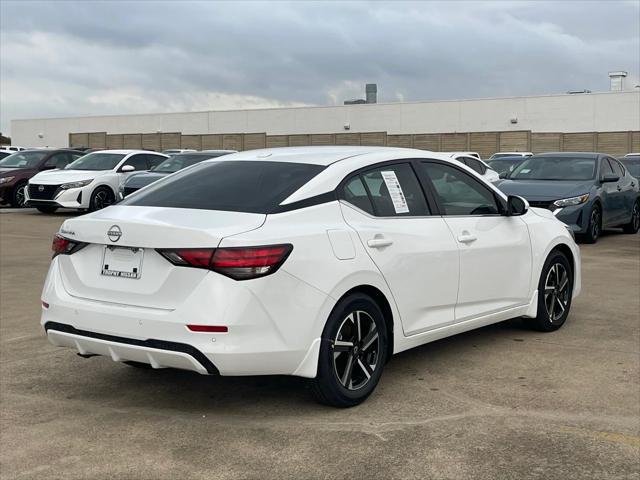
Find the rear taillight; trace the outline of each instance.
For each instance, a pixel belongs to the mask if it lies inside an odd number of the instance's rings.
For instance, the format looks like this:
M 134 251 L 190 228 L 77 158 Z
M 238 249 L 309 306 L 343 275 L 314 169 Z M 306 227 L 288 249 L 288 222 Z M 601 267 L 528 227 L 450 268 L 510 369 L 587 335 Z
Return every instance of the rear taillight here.
M 239 247 L 208 249 L 162 249 L 157 251 L 175 265 L 209 269 L 237 280 L 243 280 L 261 277 L 273 273 L 281 266 L 293 249 L 293 245 L 287 244 L 275 245 L 251 247 Z
M 52 248 L 53 254 L 52 258 L 58 255 L 63 254 L 70 254 L 75 252 L 87 245 L 86 243 L 78 242 L 70 240 L 57 234 L 53 237 Z

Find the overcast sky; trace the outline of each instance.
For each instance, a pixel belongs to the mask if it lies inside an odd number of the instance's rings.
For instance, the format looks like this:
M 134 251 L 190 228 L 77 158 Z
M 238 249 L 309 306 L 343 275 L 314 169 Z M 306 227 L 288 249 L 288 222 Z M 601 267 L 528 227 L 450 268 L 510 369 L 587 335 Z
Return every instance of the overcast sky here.
M 415 2 L 295 2 L 129 2 L 119 1 L 49 2 L 1 0 L 0 5 L 0 131 L 10 132 L 10 119 L 62 116 L 264 107 L 311 104 L 341 104 L 345 98 L 363 97 L 365 82 L 377 82 L 380 102 L 562 93 L 572 89 L 608 90 L 608 71 L 628 70 L 627 88 L 637 84 L 640 67 L 640 0 L 618 1 Z

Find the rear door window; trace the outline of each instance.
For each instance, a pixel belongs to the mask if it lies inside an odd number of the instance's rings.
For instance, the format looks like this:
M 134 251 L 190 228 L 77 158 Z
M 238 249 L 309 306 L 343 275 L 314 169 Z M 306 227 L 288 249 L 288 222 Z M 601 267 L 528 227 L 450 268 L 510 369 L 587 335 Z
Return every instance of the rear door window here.
M 397 164 L 378 168 L 365 172 L 360 175 L 370 199 L 375 216 L 383 217 L 402 216 L 427 216 L 430 212 L 424 194 L 412 167 L 408 164 Z
M 343 190 L 343 196 L 345 201 L 372 215 L 374 214 L 373 206 L 360 176 L 356 176 L 347 182 Z
M 620 178 L 624 177 L 624 170 L 621 164 L 618 163 L 615 159 L 609 158 L 608 159 L 608 160 L 615 175 L 619 176 Z
M 147 160 L 147 168 L 150 169 L 158 165 L 163 162 L 162 161 L 166 160 L 166 157 L 158 155 L 147 154 L 146 156 Z
M 202 163 L 180 171 L 165 180 L 152 185 L 135 195 L 127 198 L 118 205 L 129 205 L 229 211 L 253 213 L 276 213 L 279 209 L 280 203 L 305 184 L 325 168 L 319 165 L 284 162 L 254 161 L 220 161 Z
M 128 158 L 125 162 L 120 169 L 125 166 L 133 166 L 135 169 L 135 171 L 143 171 L 148 170 L 147 161 L 147 155 L 143 154 L 137 154 Z

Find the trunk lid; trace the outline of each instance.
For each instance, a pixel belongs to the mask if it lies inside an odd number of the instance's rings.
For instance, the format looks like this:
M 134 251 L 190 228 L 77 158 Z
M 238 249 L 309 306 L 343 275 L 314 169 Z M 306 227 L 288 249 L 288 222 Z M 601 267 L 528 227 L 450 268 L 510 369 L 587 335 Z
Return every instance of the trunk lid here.
M 257 229 L 265 222 L 266 214 L 155 207 L 113 206 L 100 211 L 65 221 L 59 232 L 63 237 L 90 244 L 72 255 L 62 255 L 58 257 L 61 277 L 65 290 L 74 296 L 91 300 L 169 310 L 175 308 L 189 296 L 210 271 L 203 269 L 175 266 L 157 252 L 156 248 L 216 248 L 224 237 Z M 132 262 L 139 262 L 139 278 L 102 275 L 105 258 L 113 258 L 112 254 L 104 254 L 107 247 L 128 247 L 143 248 L 142 260 L 131 259 Z M 115 249 L 116 256 L 121 257 L 126 265 L 128 250 Z

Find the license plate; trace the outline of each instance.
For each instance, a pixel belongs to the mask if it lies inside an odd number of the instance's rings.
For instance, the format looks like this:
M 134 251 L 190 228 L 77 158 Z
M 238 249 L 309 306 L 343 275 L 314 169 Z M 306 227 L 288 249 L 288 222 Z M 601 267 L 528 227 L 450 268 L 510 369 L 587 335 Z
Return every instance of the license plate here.
M 135 279 L 141 278 L 141 270 L 143 255 L 143 248 L 116 247 L 112 246 L 105 246 L 103 255 L 102 268 L 101 274 L 106 276 L 121 277 Z

